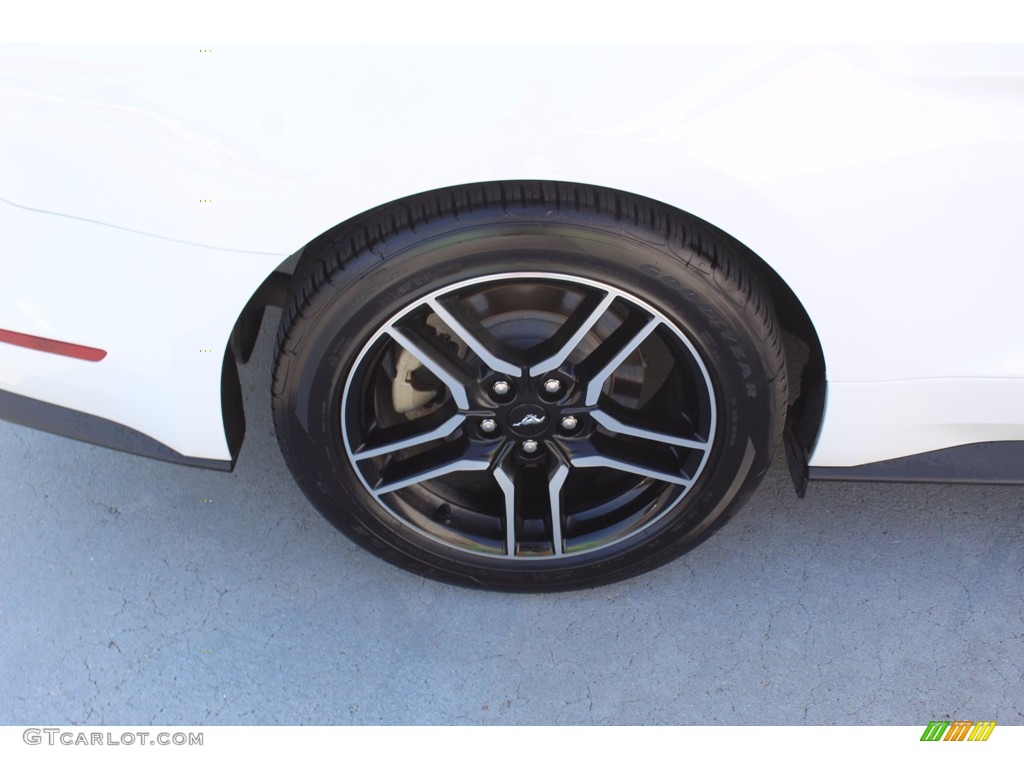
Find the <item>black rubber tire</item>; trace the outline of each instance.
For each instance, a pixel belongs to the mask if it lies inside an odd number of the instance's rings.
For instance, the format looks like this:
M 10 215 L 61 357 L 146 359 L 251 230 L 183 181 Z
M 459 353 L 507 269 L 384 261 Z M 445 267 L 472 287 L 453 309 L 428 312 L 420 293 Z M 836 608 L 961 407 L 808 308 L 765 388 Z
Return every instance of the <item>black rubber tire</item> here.
M 629 577 L 659 566 L 698 544 L 723 525 L 751 494 L 767 470 L 782 429 L 787 397 L 783 345 L 770 300 L 743 265 L 731 239 L 701 220 L 648 199 L 591 186 L 532 181 L 491 183 L 451 188 L 409 198 L 372 210 L 317 239 L 301 258 L 279 326 L 273 382 L 274 423 L 284 458 L 306 495 L 332 524 L 365 548 L 395 564 L 426 577 L 471 586 L 497 589 L 543 591 L 588 587 Z M 340 419 L 341 389 L 365 340 L 395 313 L 415 299 L 460 280 L 511 271 L 551 269 L 613 285 L 657 308 L 687 335 L 708 367 L 720 420 L 705 468 L 684 498 L 655 525 L 628 540 L 628 544 L 561 561 L 541 563 L 476 558 L 421 539 L 380 513 L 376 499 L 361 485 L 342 442 Z M 465 245 L 484 242 L 485 253 Z

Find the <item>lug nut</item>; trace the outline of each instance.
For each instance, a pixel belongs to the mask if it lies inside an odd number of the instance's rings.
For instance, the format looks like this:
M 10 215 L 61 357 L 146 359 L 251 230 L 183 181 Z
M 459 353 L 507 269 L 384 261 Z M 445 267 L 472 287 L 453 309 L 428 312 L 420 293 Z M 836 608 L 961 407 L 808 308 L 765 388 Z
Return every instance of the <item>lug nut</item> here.
M 507 381 L 499 380 L 492 385 L 492 391 L 495 395 L 504 396 L 508 394 L 511 390 L 511 386 Z
M 539 449 L 539 445 L 536 440 L 527 440 L 522 443 L 522 450 L 526 453 L 535 453 Z
M 556 394 L 560 392 L 562 388 L 561 382 L 557 379 L 553 378 L 546 380 L 543 384 L 544 391 L 550 394 Z
M 563 430 L 567 431 L 571 431 L 575 430 L 578 425 L 578 421 L 576 417 L 571 415 L 565 417 L 561 420 L 560 424 Z
M 492 433 L 496 431 L 498 426 L 496 420 L 488 418 L 481 421 L 479 426 L 481 431 L 485 433 Z

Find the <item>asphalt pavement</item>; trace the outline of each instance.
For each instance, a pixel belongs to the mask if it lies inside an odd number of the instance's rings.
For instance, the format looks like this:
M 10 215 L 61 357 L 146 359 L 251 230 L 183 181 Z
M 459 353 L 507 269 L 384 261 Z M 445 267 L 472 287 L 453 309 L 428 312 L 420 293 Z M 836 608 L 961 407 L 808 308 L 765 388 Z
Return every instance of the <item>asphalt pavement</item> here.
M 604 588 L 550 595 L 494 594 L 431 582 L 389 566 L 351 543 L 321 518 L 294 484 L 278 451 L 268 408 L 273 313 L 269 313 L 253 361 L 242 371 L 249 430 L 234 474 L 165 465 L 0 422 L 0 724 L 134 725 L 331 724 L 829 724 L 922 725 L 937 719 L 991 720 L 1024 726 L 1024 488 L 985 486 L 812 484 L 804 501 L 796 498 L 781 459 L 749 504 L 718 534 L 690 554 L 650 574 Z

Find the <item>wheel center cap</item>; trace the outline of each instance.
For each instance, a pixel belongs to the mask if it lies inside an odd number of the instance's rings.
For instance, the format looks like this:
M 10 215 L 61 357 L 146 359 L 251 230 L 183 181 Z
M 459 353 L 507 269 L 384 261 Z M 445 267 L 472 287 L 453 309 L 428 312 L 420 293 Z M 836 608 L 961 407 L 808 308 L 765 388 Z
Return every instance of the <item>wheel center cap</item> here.
M 544 409 L 539 406 L 531 404 L 521 404 L 511 409 L 509 413 L 508 422 L 509 429 L 519 437 L 534 437 L 544 432 L 548 426 L 548 415 Z

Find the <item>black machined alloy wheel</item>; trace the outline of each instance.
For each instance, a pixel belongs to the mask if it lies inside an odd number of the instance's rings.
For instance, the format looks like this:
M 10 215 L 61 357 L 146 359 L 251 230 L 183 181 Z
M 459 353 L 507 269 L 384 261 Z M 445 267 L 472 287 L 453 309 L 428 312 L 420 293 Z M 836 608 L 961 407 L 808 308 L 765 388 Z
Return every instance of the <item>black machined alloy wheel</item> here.
M 301 263 L 280 328 L 274 388 L 275 424 L 286 460 L 303 489 L 326 517 L 356 542 L 406 568 L 437 579 L 502 589 L 563 589 L 596 585 L 646 571 L 690 549 L 725 522 L 765 473 L 781 424 L 786 387 L 781 344 L 769 302 L 740 266 L 727 238 L 699 220 L 645 199 L 591 187 L 541 182 L 507 182 L 442 190 L 379 208 L 327 235 Z
M 711 380 L 688 339 L 659 312 L 611 286 L 564 275 L 514 272 L 466 281 L 421 299 L 386 323 L 361 351 L 344 387 L 340 417 L 346 449 L 363 485 L 385 511 L 417 533 L 468 554 L 518 558 L 565 558 L 625 542 L 658 520 L 692 487 L 706 463 L 714 436 L 715 410 Z

